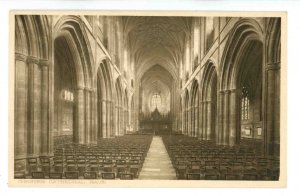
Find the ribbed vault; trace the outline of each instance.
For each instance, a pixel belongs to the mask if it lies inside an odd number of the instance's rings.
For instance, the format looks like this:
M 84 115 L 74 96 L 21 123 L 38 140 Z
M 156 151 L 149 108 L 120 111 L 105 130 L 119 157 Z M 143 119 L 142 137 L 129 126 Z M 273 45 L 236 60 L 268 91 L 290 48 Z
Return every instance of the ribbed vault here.
M 185 17 L 123 17 L 124 28 L 125 36 L 128 37 L 127 45 L 131 52 L 132 58 L 134 61 L 137 77 L 139 78 L 152 66 L 158 64 L 164 67 L 174 78 L 178 78 L 178 72 L 180 63 L 182 60 L 182 56 L 184 49 L 184 44 L 188 36 L 190 36 L 191 18 Z

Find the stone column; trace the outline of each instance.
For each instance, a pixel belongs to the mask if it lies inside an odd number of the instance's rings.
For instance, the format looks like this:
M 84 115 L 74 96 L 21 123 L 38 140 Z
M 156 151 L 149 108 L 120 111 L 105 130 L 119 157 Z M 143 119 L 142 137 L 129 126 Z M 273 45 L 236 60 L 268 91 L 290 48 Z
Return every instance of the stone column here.
M 49 104 L 49 85 L 48 70 L 49 62 L 45 61 L 40 61 L 40 63 L 42 71 L 42 83 L 41 88 L 42 92 L 42 96 L 41 121 L 41 155 L 47 156 L 48 154 L 49 156 L 51 144 L 50 141 L 51 134 L 49 128 L 49 118 L 48 114 Z
M 266 95 L 265 104 L 265 125 L 266 131 L 265 129 L 266 143 L 266 154 L 270 156 L 276 155 L 279 156 L 279 144 L 280 140 L 279 135 L 279 123 L 277 124 L 276 120 L 278 120 L 280 106 L 279 101 L 280 97 L 280 93 L 278 92 L 280 87 L 280 83 L 278 82 L 277 81 L 278 73 L 280 69 L 279 64 L 270 64 L 265 68 L 266 80 L 265 88 L 266 90 L 265 97 Z
M 102 100 L 102 111 L 100 112 L 103 112 L 97 115 L 102 115 L 102 134 L 103 138 L 107 138 L 107 109 L 106 100 Z
M 115 127 L 115 135 L 118 136 L 119 136 L 119 123 L 118 125 L 119 117 L 119 112 L 118 105 L 116 105 L 114 110 L 115 110 L 114 116 L 115 122 L 114 121 Z
M 203 128 L 203 101 L 200 101 L 199 104 L 199 108 L 200 106 L 199 111 L 199 137 L 202 141 L 203 139 L 203 134 L 204 136 L 203 131 L 204 131 Z
M 122 120 L 123 122 L 122 117 L 123 112 L 122 114 L 122 109 L 120 105 L 118 108 L 118 117 L 119 115 L 118 122 L 118 134 L 121 135 L 122 125 Z
M 237 97 L 239 92 L 236 90 L 231 90 L 230 95 L 230 104 L 229 129 L 229 144 L 230 146 L 234 146 L 235 145 L 237 140 L 236 141 L 237 134 L 236 134 L 238 130 L 237 123 L 238 117 L 238 113 L 237 108 L 238 110 L 237 104 L 238 106 L 238 97 Z
M 185 135 L 188 135 L 188 109 L 186 109 L 185 114 Z
M 223 126 L 224 118 L 223 120 L 224 106 L 224 91 L 220 91 L 219 93 L 218 100 L 218 105 L 217 103 L 218 111 L 218 122 L 217 139 L 217 144 L 219 145 L 223 145 L 223 136 L 224 138 L 223 129 L 224 131 Z
M 195 121 L 194 114 L 194 106 L 191 106 L 191 131 L 190 136 L 194 136 Z
M 206 137 L 207 140 L 211 140 L 211 128 L 212 122 L 211 118 L 212 120 L 211 115 L 212 115 L 211 112 L 211 100 L 210 100 L 206 102 L 206 106 L 207 110 L 206 114 L 207 114 L 206 132 L 207 132 Z
M 185 114 L 183 109 L 181 112 L 182 119 L 181 120 L 181 132 L 183 135 L 184 131 L 185 126 L 184 128 L 185 124 Z
M 187 109 L 187 121 L 186 126 L 187 124 L 187 130 L 186 135 L 189 135 L 190 127 L 190 111 L 188 107 Z
M 189 106 L 187 109 L 187 135 L 190 136 L 191 121 L 191 117 L 190 108 Z
M 91 92 L 91 143 L 93 144 L 97 144 L 98 139 L 96 120 L 97 120 L 96 116 L 97 104 L 97 100 L 96 89 L 93 89 Z
M 112 100 L 110 103 L 110 124 L 111 122 L 110 131 L 110 137 L 115 137 L 115 131 L 114 133 L 115 128 L 114 119 L 114 103 Z
M 80 144 L 84 144 L 85 142 L 85 117 L 84 112 L 85 114 L 84 108 L 85 104 L 84 97 L 84 91 L 83 87 L 78 87 L 76 90 L 76 102 L 77 100 L 76 106 L 76 110 L 75 117 L 76 115 L 75 126 L 76 124 L 74 138 L 75 142 L 79 143 Z
M 26 158 L 27 152 L 27 96 L 27 65 L 26 61 L 28 57 L 22 54 L 16 53 L 15 56 L 15 105 L 14 116 L 15 120 L 14 141 L 14 157 L 15 159 L 19 159 Z
M 122 133 L 123 125 L 123 113 L 122 106 L 119 106 L 119 123 L 118 121 L 119 127 L 119 135 L 123 134 Z
M 123 122 L 122 135 L 124 135 L 126 127 L 126 122 L 127 124 L 126 119 L 127 121 L 126 116 L 126 108 L 123 108 Z
M 90 104 L 91 106 L 91 98 L 90 93 L 91 95 L 91 89 L 87 88 L 86 87 L 84 91 L 85 97 L 85 143 L 88 144 L 91 142 L 91 114 L 90 116 L 91 109 Z
M 199 119 L 198 114 L 199 116 L 198 106 L 196 106 L 195 109 L 195 137 L 198 137 L 199 133 L 198 135 L 198 131 L 199 127 L 198 126 L 199 121 L 198 117 Z
M 207 140 L 207 101 L 203 101 L 202 103 L 203 111 L 202 120 L 203 118 L 203 126 L 202 124 L 203 130 L 203 140 Z
M 27 146 L 28 154 L 31 156 L 38 156 L 40 153 L 41 147 L 40 149 L 41 141 L 41 91 L 40 87 L 41 83 L 41 73 L 39 65 L 39 59 L 31 56 L 27 58 L 28 68 L 28 106 L 28 131 Z
M 228 90 L 227 89 L 224 93 L 224 113 L 223 120 L 224 118 L 223 123 L 223 131 L 224 135 L 223 140 L 223 145 L 228 145 L 229 143 L 229 105 L 230 91 Z
M 106 134 L 106 138 L 111 138 L 111 125 L 112 127 L 111 122 L 111 100 L 107 100 L 106 103 L 106 107 L 107 111 L 106 116 L 107 121 Z

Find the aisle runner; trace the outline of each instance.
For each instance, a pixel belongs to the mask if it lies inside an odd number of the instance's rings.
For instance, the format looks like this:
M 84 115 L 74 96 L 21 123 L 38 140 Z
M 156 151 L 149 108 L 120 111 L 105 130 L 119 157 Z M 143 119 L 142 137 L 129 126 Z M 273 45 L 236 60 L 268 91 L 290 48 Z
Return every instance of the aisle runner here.
M 162 138 L 158 136 L 154 136 L 151 144 L 141 172 L 138 179 L 145 180 L 143 179 L 156 180 L 154 179 L 171 180 L 176 179 L 176 175 L 170 159 L 162 140 Z

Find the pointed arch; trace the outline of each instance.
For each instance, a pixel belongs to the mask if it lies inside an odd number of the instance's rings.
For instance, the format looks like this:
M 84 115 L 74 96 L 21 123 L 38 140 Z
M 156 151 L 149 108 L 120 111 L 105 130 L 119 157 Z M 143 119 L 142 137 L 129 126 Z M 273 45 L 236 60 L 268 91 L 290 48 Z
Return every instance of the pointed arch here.
M 110 73 L 108 64 L 107 64 L 106 60 L 102 60 L 100 64 L 97 68 L 96 82 L 97 86 L 97 110 L 98 132 L 98 137 L 109 138 L 107 137 L 112 137 L 116 134 L 113 131 L 113 119 L 113 109 L 114 105 L 113 104 L 115 100 L 111 97 L 113 97 L 113 87 L 112 78 Z
M 247 120 L 242 122 L 241 117 L 241 109 L 243 100 L 242 97 L 242 89 L 246 88 L 250 88 L 253 90 L 249 90 L 256 96 L 252 100 L 254 105 L 260 105 L 262 100 L 261 95 L 263 56 L 263 31 L 259 23 L 254 19 L 245 18 L 238 21 L 231 30 L 224 52 L 221 59 L 220 73 L 220 87 L 219 102 L 220 112 L 218 128 L 221 134 L 217 134 L 220 136 L 219 141 L 225 145 L 234 145 L 240 141 L 242 132 L 244 128 L 242 127 L 253 129 L 253 125 L 250 124 L 254 122 Z M 255 121 L 258 124 L 259 119 Z M 256 108 L 261 109 L 261 106 Z
M 78 85 L 82 87 L 86 87 L 91 88 L 92 86 L 93 71 L 92 67 L 94 63 L 89 41 L 87 37 L 87 33 L 85 29 L 84 25 L 79 16 L 62 16 L 57 21 L 54 26 L 53 34 L 55 39 L 58 38 L 63 37 L 68 40 L 68 42 L 72 41 L 72 49 L 75 54 L 76 52 L 75 58 L 77 74 L 78 81 Z
M 251 47 L 252 42 L 262 43 L 263 37 L 263 31 L 261 27 L 257 21 L 253 19 L 246 18 L 238 21 L 234 26 L 231 31 L 223 53 L 222 55 L 220 67 L 220 89 L 223 90 L 234 88 L 236 88 L 236 84 L 237 78 L 239 72 L 238 71 L 239 67 L 237 62 L 244 58 L 241 56 L 247 52 L 245 51 Z
M 266 57 L 267 61 L 267 64 L 276 63 L 280 62 L 281 56 L 281 18 L 271 18 L 268 23 L 266 33 L 266 45 L 267 53 Z
M 216 135 L 216 130 L 217 117 L 216 119 L 217 111 L 217 85 L 218 79 L 216 69 L 216 65 L 215 65 L 213 60 L 208 60 L 204 67 L 201 83 L 200 88 L 201 89 L 200 96 L 200 101 L 199 106 L 200 110 L 199 114 L 200 118 L 200 137 L 205 140 L 214 140 Z

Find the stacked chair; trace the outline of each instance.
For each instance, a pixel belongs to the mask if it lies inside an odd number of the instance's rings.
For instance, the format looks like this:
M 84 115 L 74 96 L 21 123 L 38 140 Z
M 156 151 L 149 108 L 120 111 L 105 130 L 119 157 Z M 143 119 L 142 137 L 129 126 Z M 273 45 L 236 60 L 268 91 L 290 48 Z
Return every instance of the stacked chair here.
M 262 152 L 254 148 L 246 141 L 242 141 L 241 144 L 233 147 L 216 145 L 213 141 L 201 140 L 193 137 L 174 135 L 169 136 L 164 136 L 163 140 L 176 172 L 177 179 L 198 180 L 279 180 L 279 159 L 267 157 L 262 156 Z

